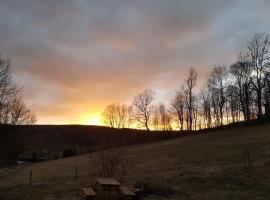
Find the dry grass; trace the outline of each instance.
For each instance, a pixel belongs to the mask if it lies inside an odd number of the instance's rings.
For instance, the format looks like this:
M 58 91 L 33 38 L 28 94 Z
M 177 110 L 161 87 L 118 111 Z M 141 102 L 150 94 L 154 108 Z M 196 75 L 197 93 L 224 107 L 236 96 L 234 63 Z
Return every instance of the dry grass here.
M 159 195 L 150 195 L 145 199 L 154 199 L 213 200 L 225 200 L 270 199 L 270 124 L 260 126 L 238 129 L 215 132 L 203 135 L 173 139 L 165 141 L 142 145 L 130 146 L 126 156 L 129 161 L 127 177 L 124 180 L 130 184 L 141 183 L 149 185 L 153 188 L 167 189 L 174 192 L 169 196 Z M 12 169 L 2 169 L 0 172 L 0 199 L 25 199 L 29 200 L 38 199 L 80 199 L 79 194 L 79 189 L 91 184 L 96 179 L 91 169 L 90 155 L 81 156 L 64 159 L 32 164 L 25 167 L 21 167 Z M 33 171 L 33 186 L 28 185 L 28 175 L 31 168 Z M 78 179 L 74 182 L 75 166 L 78 166 Z M 118 179 L 122 179 L 119 175 Z

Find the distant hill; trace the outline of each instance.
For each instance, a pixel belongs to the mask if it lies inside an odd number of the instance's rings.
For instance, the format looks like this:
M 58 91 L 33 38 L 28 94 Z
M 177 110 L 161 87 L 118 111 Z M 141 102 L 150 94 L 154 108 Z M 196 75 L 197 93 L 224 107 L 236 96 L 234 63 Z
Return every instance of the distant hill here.
M 148 132 L 143 130 L 127 129 L 117 129 L 99 126 L 71 125 L 44 125 L 22 126 L 2 126 L 0 128 L 0 163 L 6 160 L 11 164 L 15 162 L 16 158 L 21 154 L 28 154 L 27 160 L 31 159 L 31 154 L 35 154 L 41 152 L 46 152 L 57 155 L 56 157 L 66 157 L 95 151 L 106 148 L 110 148 L 110 146 L 124 146 L 128 145 L 139 144 L 182 136 L 177 132 L 166 132 L 156 131 Z
M 179 136 L 178 132 L 174 131 L 168 132 L 154 131 L 148 132 L 143 130 L 129 129 L 116 129 L 107 127 L 99 126 L 73 125 L 34 125 L 30 126 L 0 126 L 0 137 L 16 138 L 21 143 L 23 147 L 31 150 L 38 148 L 53 148 L 57 150 L 62 148 L 63 146 L 73 144 L 88 148 L 93 149 L 100 140 L 110 140 L 116 137 L 121 138 L 121 144 L 117 145 L 127 145 L 141 143 L 174 137 Z
M 4 125 L 0 126 L 0 166 L 8 164 L 15 164 L 16 159 L 26 157 L 27 162 L 28 161 L 32 160 L 32 155 L 35 157 L 39 155 L 45 159 L 67 157 L 95 151 L 107 148 L 111 146 L 123 146 L 146 143 L 161 140 L 190 135 L 194 135 L 203 134 L 215 131 L 234 129 L 244 127 L 251 127 L 262 124 L 269 123 L 269 120 L 256 120 L 252 121 L 240 122 L 219 127 L 197 131 L 192 133 L 185 131 L 152 131 L 148 132 L 144 130 L 128 129 L 116 129 L 107 127 L 99 126 L 73 125 L 52 125 L 12 126 Z M 40 160 L 39 158 L 35 159 L 36 160 Z

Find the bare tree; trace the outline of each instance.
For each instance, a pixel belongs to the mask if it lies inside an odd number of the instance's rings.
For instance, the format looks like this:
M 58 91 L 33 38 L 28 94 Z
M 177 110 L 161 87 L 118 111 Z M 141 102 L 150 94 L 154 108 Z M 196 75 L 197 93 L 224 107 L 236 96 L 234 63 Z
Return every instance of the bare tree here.
M 7 124 L 9 121 L 8 117 L 9 109 L 8 111 L 8 106 L 14 97 L 17 95 L 18 91 L 12 80 L 10 70 L 10 60 L 8 60 L 0 59 L 0 124 Z
M 230 67 L 230 75 L 232 76 L 233 84 L 235 87 L 235 91 L 239 98 L 239 99 L 241 106 L 241 110 L 243 114 L 245 120 L 250 120 L 251 115 L 250 111 L 251 99 L 250 100 L 251 92 L 251 86 L 250 88 L 251 83 L 250 78 L 249 79 L 251 72 L 250 63 L 248 60 L 247 56 L 244 56 L 241 52 L 238 56 L 238 61 L 232 65 Z
M 192 113 L 193 117 L 192 115 L 193 119 L 193 130 L 197 130 L 199 111 L 199 105 L 198 96 L 196 96 L 198 95 L 194 96 L 193 106 Z
M 0 59 L 0 124 L 10 124 L 14 125 L 21 124 L 32 124 L 36 122 L 36 118 L 35 114 L 30 111 L 26 106 L 22 100 L 19 87 L 16 85 L 12 79 L 10 67 L 10 60 Z
M 270 115 L 270 70 L 266 73 L 265 82 L 266 86 L 265 91 L 265 114 L 269 119 Z
M 22 102 L 21 98 L 16 98 L 9 104 L 8 108 L 9 107 L 8 109 L 10 109 L 9 114 L 10 120 L 10 124 L 15 125 L 23 125 L 21 124 L 29 125 L 33 125 L 37 120 L 35 114 L 30 111 L 30 110 L 26 108 L 25 104 Z
M 250 73 L 250 80 L 254 89 L 256 93 L 256 100 L 258 111 L 258 118 L 262 117 L 262 92 L 265 86 L 265 81 L 266 73 L 269 67 L 270 58 L 269 54 L 270 42 L 269 34 L 256 34 L 247 45 L 248 49 L 248 53 L 250 58 L 251 66 L 252 73 Z
M 187 119 L 188 125 L 187 125 L 189 130 L 191 131 L 192 129 L 193 121 L 194 97 L 193 91 L 196 84 L 197 78 L 197 73 L 194 68 L 190 67 L 188 75 L 185 81 L 185 89 L 187 101 L 186 100 L 187 114 Z
M 32 111 L 28 109 L 29 110 L 26 110 L 23 120 L 23 123 L 21 124 L 29 125 L 33 125 L 37 122 L 37 118 L 36 114 L 32 112 Z
M 145 89 L 143 92 L 138 95 L 134 97 L 133 104 L 134 108 L 133 115 L 134 119 L 135 119 L 139 126 L 145 127 L 148 132 L 149 130 L 149 124 L 151 116 L 153 113 L 153 107 L 152 103 L 155 97 L 155 93 L 153 90 L 149 89 Z
M 122 148 L 117 147 L 122 145 L 117 143 L 119 142 L 117 138 L 114 138 L 114 140 L 106 140 L 106 139 L 101 142 L 98 143 L 97 147 L 98 151 L 90 157 L 91 166 L 96 176 L 100 176 L 106 178 L 111 178 L 117 176 L 120 172 L 121 171 L 126 171 L 126 166 L 125 166 L 127 158 L 126 157 L 127 149 L 122 147 Z M 107 150 L 102 150 L 105 149 Z
M 238 88 L 234 85 L 229 85 L 226 90 L 226 94 L 228 103 L 229 103 L 230 113 L 232 120 L 233 123 L 237 121 L 239 121 L 239 117 L 240 99 L 239 100 L 240 96 L 238 94 Z
M 159 130 L 160 128 L 160 118 L 159 107 L 155 105 L 153 111 L 152 123 L 154 128 L 154 130 Z
M 204 122 L 204 127 L 209 128 L 211 127 L 212 123 L 211 106 L 211 97 L 209 91 L 206 89 L 202 89 L 200 94 L 199 94 L 201 101 L 202 110 L 202 114 Z
M 168 112 L 164 103 L 161 103 L 159 106 L 159 108 L 160 122 L 162 130 L 171 130 L 172 128 L 171 123 L 172 119 L 172 115 L 171 117 L 169 110 Z
M 183 130 L 184 126 L 184 112 L 185 102 L 184 91 L 180 90 L 179 90 L 177 91 L 176 91 L 175 95 L 172 99 L 171 101 L 171 105 L 172 111 L 177 118 L 178 124 L 179 127 L 181 131 Z
M 131 116 L 132 108 L 131 106 L 121 105 L 117 103 L 114 103 L 106 106 L 104 111 L 102 114 L 102 119 L 104 124 L 111 127 L 116 128 L 125 128 L 130 126 L 131 122 Z
M 211 95 L 211 102 L 215 117 L 215 121 L 216 125 L 223 125 L 224 110 L 224 106 L 226 102 L 226 95 L 225 90 L 226 92 L 228 74 L 225 66 L 216 66 L 218 67 L 214 67 L 212 71 L 210 73 L 207 82 L 208 89 Z

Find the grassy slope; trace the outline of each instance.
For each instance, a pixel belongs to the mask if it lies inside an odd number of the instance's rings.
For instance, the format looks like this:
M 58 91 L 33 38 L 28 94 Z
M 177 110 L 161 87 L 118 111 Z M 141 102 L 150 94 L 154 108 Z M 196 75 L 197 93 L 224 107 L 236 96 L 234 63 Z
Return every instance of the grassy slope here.
M 202 135 L 181 138 L 141 145 L 130 146 L 127 155 L 129 163 L 127 182 L 131 184 L 138 182 L 144 182 L 154 185 L 158 185 L 170 187 L 175 190 L 175 195 L 170 196 L 169 199 L 205 199 L 209 200 L 242 199 L 270 199 L 270 124 L 259 126 L 220 131 Z M 89 162 L 89 155 L 84 155 L 76 157 L 34 164 L 24 167 L 0 171 L 0 199 L 79 199 L 78 192 L 81 187 L 86 186 L 94 181 L 95 177 L 91 173 L 91 166 Z M 33 170 L 33 186 L 27 185 L 28 177 L 28 172 L 30 168 Z M 74 167 L 76 164 L 79 169 L 79 177 L 77 182 L 73 181 Z M 247 147 L 250 152 L 251 166 L 247 165 Z M 167 197 L 157 196 L 150 196 L 146 199 L 167 199 Z

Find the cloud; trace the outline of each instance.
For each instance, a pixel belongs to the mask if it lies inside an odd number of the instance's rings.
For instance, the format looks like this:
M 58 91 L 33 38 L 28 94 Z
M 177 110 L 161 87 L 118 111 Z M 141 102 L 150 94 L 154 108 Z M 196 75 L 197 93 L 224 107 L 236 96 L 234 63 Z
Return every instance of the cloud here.
M 243 48 L 250 37 L 257 32 L 270 32 L 269 11 L 270 6 L 269 1 L 263 0 L 254 1 L 250 0 L 205 0 L 201 1 L 193 0 L 186 1 L 172 0 L 150 0 L 146 1 L 120 0 L 113 1 L 105 0 L 77 0 L 41 1 L 27 0 L 23 1 L 15 0 L 2 0 L 0 4 L 0 47 L 2 54 L 12 59 L 14 73 L 16 80 L 24 86 L 24 96 L 28 105 L 38 114 L 41 123 L 57 122 L 55 123 L 68 122 L 86 112 L 100 112 L 105 105 L 114 101 L 127 101 L 144 88 L 153 86 L 160 94 L 161 99 L 170 99 L 170 95 L 182 82 L 188 67 L 193 66 L 199 71 L 200 79 L 198 87 L 202 85 L 207 72 L 213 65 L 223 64 L 227 65 L 234 61 L 236 53 Z

